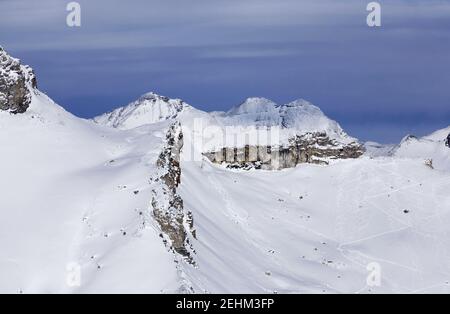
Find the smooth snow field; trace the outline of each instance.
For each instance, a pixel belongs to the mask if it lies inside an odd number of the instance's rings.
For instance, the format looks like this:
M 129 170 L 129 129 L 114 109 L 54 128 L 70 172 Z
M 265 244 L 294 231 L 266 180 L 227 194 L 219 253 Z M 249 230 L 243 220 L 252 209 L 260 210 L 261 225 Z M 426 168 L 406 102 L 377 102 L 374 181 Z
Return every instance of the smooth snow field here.
M 192 282 L 211 292 L 268 292 L 291 293 L 310 292 L 345 293 L 394 292 L 449 292 L 450 264 L 447 260 L 450 253 L 449 237 L 450 209 L 450 179 L 448 173 L 430 170 L 417 160 L 373 159 L 363 158 L 356 161 L 342 161 L 327 167 L 307 165 L 278 172 L 233 172 L 206 164 L 186 163 L 182 187 L 182 195 L 188 207 L 192 208 L 196 221 L 198 240 L 196 246 L 199 269 L 186 269 Z M 367 277 L 372 273 L 367 267 L 374 263 L 381 268 L 381 286 L 367 285 Z

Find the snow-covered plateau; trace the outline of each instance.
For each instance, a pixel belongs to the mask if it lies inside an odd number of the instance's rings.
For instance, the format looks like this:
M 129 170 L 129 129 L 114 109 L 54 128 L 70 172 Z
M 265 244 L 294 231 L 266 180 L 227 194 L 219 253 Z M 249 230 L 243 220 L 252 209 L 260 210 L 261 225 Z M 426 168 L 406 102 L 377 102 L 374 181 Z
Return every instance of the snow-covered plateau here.
M 38 90 L 34 72 L 0 48 L 0 293 L 415 293 L 450 293 L 450 127 L 421 138 L 407 136 L 400 144 L 387 146 L 372 142 L 362 143 L 348 134 L 317 107 L 303 99 L 280 105 L 263 98 L 250 98 L 227 112 L 204 112 L 180 100 L 149 93 L 129 105 L 90 120 L 75 117 Z

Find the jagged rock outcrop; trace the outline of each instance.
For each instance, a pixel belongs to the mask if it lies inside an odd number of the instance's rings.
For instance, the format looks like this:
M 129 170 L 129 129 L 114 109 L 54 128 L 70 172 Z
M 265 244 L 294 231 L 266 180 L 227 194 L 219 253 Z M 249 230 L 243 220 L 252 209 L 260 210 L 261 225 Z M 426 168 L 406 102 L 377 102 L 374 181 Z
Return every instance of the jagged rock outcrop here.
M 450 148 L 450 134 L 449 134 L 446 139 L 445 144 L 446 146 Z
M 229 168 L 257 169 L 276 170 L 287 168 L 292 168 L 301 163 L 328 164 L 330 159 L 340 159 L 357 158 L 363 155 L 364 151 L 364 147 L 360 144 L 356 142 L 344 145 L 329 137 L 326 133 L 318 132 L 298 135 L 290 139 L 287 145 L 260 146 L 248 145 L 242 148 L 229 148 L 227 147 L 215 152 L 209 152 L 204 154 L 211 162 L 218 163 L 227 163 Z
M 183 135 L 181 125 L 176 121 L 170 128 L 166 135 L 167 144 L 157 160 L 158 172 L 156 176 L 153 180 L 152 198 L 153 216 L 160 226 L 162 233 L 162 237 L 167 236 L 172 249 L 184 257 L 193 264 L 191 253 L 193 250 L 189 242 L 188 235 L 188 231 L 195 239 L 196 235 L 194 228 L 192 213 L 184 210 L 183 200 L 177 192 L 177 188 L 181 182 L 180 156 L 183 145 Z
M 35 75 L 32 69 L 27 66 L 21 65 L 20 60 L 10 57 L 2 47 L 0 47 L 0 110 L 8 111 L 14 114 L 23 113 L 27 110 L 31 102 L 33 89 L 37 88 L 37 84 Z

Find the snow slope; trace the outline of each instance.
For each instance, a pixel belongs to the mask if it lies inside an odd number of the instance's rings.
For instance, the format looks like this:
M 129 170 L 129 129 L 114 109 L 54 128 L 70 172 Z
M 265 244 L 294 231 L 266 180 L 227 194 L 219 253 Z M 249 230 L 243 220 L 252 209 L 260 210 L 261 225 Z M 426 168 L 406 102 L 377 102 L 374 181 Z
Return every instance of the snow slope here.
M 0 226 L 0 287 L 1 293 L 70 292 L 176 292 L 181 286 L 173 255 L 167 251 L 160 238 L 148 211 L 150 194 L 148 180 L 155 168 L 155 162 L 163 143 L 165 124 L 157 124 L 137 130 L 122 132 L 79 119 L 66 112 L 41 93 L 36 91 L 29 110 L 23 115 L 12 115 L 0 111 L 0 141 L 1 145 L 0 168 L 1 213 Z M 81 267 L 81 287 L 66 285 L 72 263 Z M 142 274 L 146 275 L 147 280 L 143 280 Z
M 164 144 L 165 132 L 174 119 L 158 118 L 156 122 L 133 128 L 129 125 L 123 131 L 73 117 L 41 93 L 35 92 L 30 109 L 23 115 L 0 114 L 0 138 L 1 144 L 0 181 L 2 218 L 0 222 L 0 292 L 39 292 L 197 292 L 309 293 L 448 292 L 450 276 L 450 238 L 448 232 L 450 201 L 450 178 L 448 170 L 428 168 L 420 157 L 384 157 L 339 161 L 329 166 L 305 165 L 281 171 L 232 171 L 210 164 L 206 159 L 192 160 L 189 148 L 194 137 L 186 135 L 182 159 L 182 181 L 179 191 L 186 209 L 192 212 L 197 238 L 192 239 L 196 268 L 169 252 L 159 236 L 159 229 L 151 215 L 149 179 L 155 171 L 156 160 Z M 186 124 L 195 116 L 215 124 L 216 119 L 189 106 L 177 118 Z M 381 286 L 367 286 L 368 266 L 375 262 L 382 268 Z M 73 262 L 81 266 L 81 287 L 67 286 L 68 268 Z M 434 143 L 445 130 L 425 139 Z M 143 114 L 142 119 L 156 120 Z
M 403 139 L 399 146 L 395 149 L 393 153 L 396 157 L 403 158 L 411 158 L 424 160 L 429 159 L 433 159 L 433 166 L 437 169 L 450 171 L 450 148 L 445 145 L 445 141 L 450 132 L 450 127 L 442 129 L 422 138 L 418 138 L 413 136 L 408 136 Z
M 262 98 L 251 98 L 228 112 L 203 113 L 190 106 L 183 109 L 176 117 L 182 124 L 185 137 L 180 194 L 184 201 L 185 208 L 193 213 L 197 238 L 193 243 L 197 268 L 182 263 L 183 272 L 195 292 L 312 293 L 448 292 L 450 276 L 450 263 L 445 262 L 449 256 L 449 238 L 446 226 L 449 222 L 450 197 L 446 191 L 450 186 L 449 172 L 424 166 L 423 159 L 412 156 L 405 158 L 386 156 L 395 147 L 369 143 L 365 146 L 373 148 L 366 157 L 355 160 L 340 161 L 326 167 L 306 164 L 281 171 L 233 171 L 214 165 L 197 154 L 194 159 L 191 151 L 199 148 L 196 137 L 207 137 L 211 132 L 196 132 L 195 122 L 212 129 L 233 126 L 238 133 L 249 128 L 263 129 L 269 126 L 278 126 L 294 132 L 326 131 L 341 139 L 348 137 L 336 123 L 326 118 L 318 108 L 304 101 L 281 106 Z M 382 270 L 380 287 L 366 284 L 370 272 L 367 267 L 375 262 Z M 217 145 L 217 140 L 211 139 L 206 145 Z
M 362 158 L 355 160 L 342 161 L 326 167 L 307 164 L 281 171 L 230 171 L 210 164 L 185 161 L 182 165 L 183 172 L 181 192 L 186 207 L 194 213 L 198 241 L 194 243 L 198 269 L 189 268 L 185 270 L 197 291 L 240 293 L 380 293 L 449 292 L 450 268 L 450 240 L 448 226 L 450 222 L 450 177 L 448 172 L 432 170 L 418 160 L 398 160 L 394 158 Z M 367 286 L 368 266 L 375 262 L 381 268 L 381 286 Z
M 396 144 L 381 144 L 376 142 L 370 141 L 364 143 L 365 153 L 365 155 L 371 157 L 375 157 L 390 156 L 397 146 Z

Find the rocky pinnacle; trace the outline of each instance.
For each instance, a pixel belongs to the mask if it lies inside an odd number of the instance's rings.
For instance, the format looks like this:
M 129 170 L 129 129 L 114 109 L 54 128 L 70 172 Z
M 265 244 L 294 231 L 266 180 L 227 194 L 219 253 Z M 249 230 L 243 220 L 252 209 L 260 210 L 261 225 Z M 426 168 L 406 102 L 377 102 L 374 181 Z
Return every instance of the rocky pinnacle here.
M 27 110 L 31 102 L 33 89 L 37 88 L 37 84 L 35 75 L 33 71 L 30 67 L 22 65 L 18 59 L 13 58 L 0 46 L 0 110 L 7 111 L 14 114 L 23 113 Z

